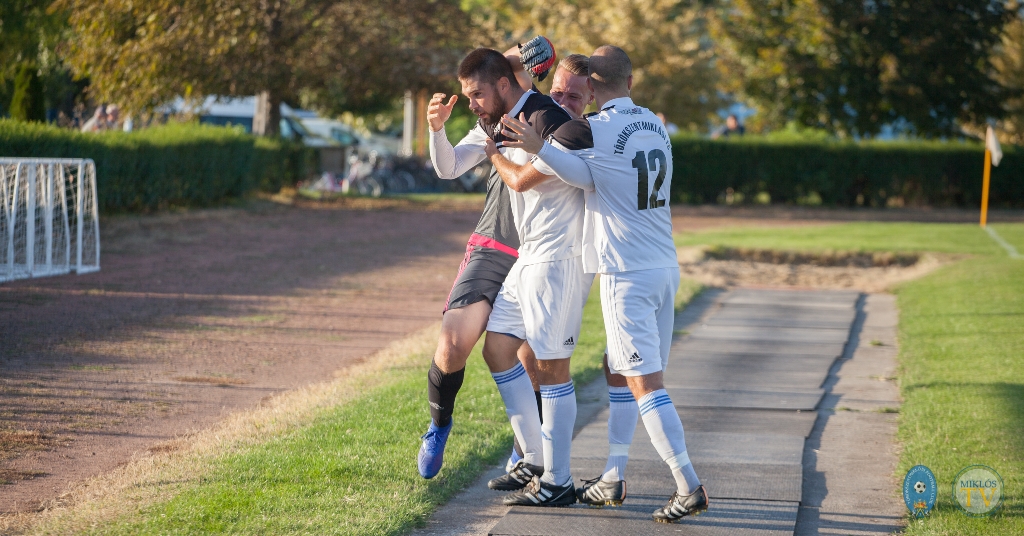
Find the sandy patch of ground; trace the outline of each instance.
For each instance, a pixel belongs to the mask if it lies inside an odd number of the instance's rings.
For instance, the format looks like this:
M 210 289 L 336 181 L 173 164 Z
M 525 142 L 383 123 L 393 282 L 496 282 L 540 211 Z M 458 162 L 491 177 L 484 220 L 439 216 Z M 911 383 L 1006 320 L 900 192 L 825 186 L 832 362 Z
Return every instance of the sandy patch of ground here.
M 918 258 L 904 258 L 889 255 L 861 256 L 838 259 L 827 253 L 820 258 L 810 254 L 771 255 L 767 252 L 734 250 L 724 255 L 694 247 L 677 249 L 682 275 L 709 286 L 722 287 L 746 286 L 751 287 L 786 287 L 816 289 L 849 289 L 867 292 L 884 292 L 899 283 L 924 276 L 947 262 L 955 260 L 954 256 L 923 255 Z
M 680 248 L 679 255 L 682 274 L 710 286 L 726 287 L 739 286 L 785 287 L 860 290 L 866 292 L 884 292 L 901 282 L 921 277 L 946 263 L 956 261 L 958 256 L 925 254 L 913 264 L 889 263 L 884 262 L 874 265 L 817 262 L 813 259 L 711 258 L 698 248 Z M 773 206 L 768 207 L 707 205 L 701 206 L 677 206 L 672 207 L 673 225 L 675 232 L 690 232 L 722 227 L 785 227 L 830 225 L 847 221 L 892 221 L 978 223 L 977 210 L 922 208 L 881 209 L 864 208 L 849 209 Z M 1024 221 L 1024 210 L 997 210 L 989 213 L 989 221 L 1011 222 Z

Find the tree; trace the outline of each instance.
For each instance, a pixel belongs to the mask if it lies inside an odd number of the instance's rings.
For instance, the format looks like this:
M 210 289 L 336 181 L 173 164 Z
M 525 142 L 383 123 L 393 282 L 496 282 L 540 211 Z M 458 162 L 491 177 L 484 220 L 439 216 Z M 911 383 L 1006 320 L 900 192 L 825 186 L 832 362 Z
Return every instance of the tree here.
M 4 0 L 0 5 L 0 85 L 13 78 L 21 76 L 24 91 L 43 91 L 36 86 L 41 83 L 37 75 L 41 74 L 48 79 L 56 75 L 62 68 L 56 54 L 57 47 L 66 29 L 66 18 L 64 12 L 48 9 L 51 0 Z M 19 99 L 29 98 L 25 103 L 44 108 L 43 116 L 39 120 L 45 119 L 45 105 L 41 99 L 22 93 Z M 31 70 L 33 75 L 29 76 L 26 69 Z M 9 94 L 13 98 L 16 92 Z
M 671 120 L 694 130 L 705 127 L 710 114 L 722 104 L 716 89 L 717 78 L 712 48 L 706 34 L 705 9 L 700 1 L 692 0 L 580 0 L 572 2 L 550 2 L 535 0 L 507 0 L 500 2 L 478 2 L 472 5 L 478 17 L 477 26 L 486 30 L 499 48 L 540 33 L 550 38 L 562 56 L 568 53 L 590 54 L 598 46 L 612 44 L 622 47 L 630 56 L 634 69 L 633 97 L 636 102 L 657 112 L 663 112 Z
M 723 58 L 721 65 L 733 90 L 751 100 L 762 112 L 766 126 L 778 127 L 790 120 L 844 134 L 874 135 L 884 124 L 904 120 L 922 135 L 959 134 L 961 125 L 1003 115 L 1001 104 L 1010 94 L 993 76 L 988 52 L 999 42 L 1001 29 L 1012 16 L 1002 0 L 877 0 L 852 2 L 847 0 L 725 0 L 713 20 L 712 33 L 721 46 Z
M 995 71 L 994 78 L 1001 84 L 1015 93 L 1002 103 L 1006 114 L 996 130 L 1002 142 L 1024 146 L 1024 94 L 1024 6 L 1018 3 L 1010 8 L 1016 12 L 1016 17 L 1006 26 L 1001 44 L 996 49 L 991 60 Z M 978 125 L 973 130 L 978 137 L 983 136 L 985 131 L 984 125 Z
M 11 118 L 23 121 L 46 121 L 45 108 L 43 100 L 43 86 L 37 72 L 37 68 L 33 64 L 22 63 L 15 77 L 13 94 L 10 109 Z
M 52 54 L 60 38 L 66 23 L 62 12 L 49 10 L 50 0 L 4 0 L 0 5 L 0 78 L 11 79 L 24 63 L 39 63 L 39 54 Z
M 59 0 L 59 5 L 67 7 L 76 35 L 68 59 L 78 74 L 90 76 L 97 99 L 121 104 L 129 113 L 148 112 L 180 95 L 193 100 L 206 95 L 243 96 L 257 94 L 268 116 L 254 122 L 264 124 L 266 134 L 277 133 L 279 105 L 283 100 L 296 102 L 301 98 L 313 106 L 332 111 L 396 98 L 405 91 L 452 72 L 466 18 L 453 0 L 422 2 L 411 0 L 153 0 L 145 2 L 124 2 L 120 0 Z

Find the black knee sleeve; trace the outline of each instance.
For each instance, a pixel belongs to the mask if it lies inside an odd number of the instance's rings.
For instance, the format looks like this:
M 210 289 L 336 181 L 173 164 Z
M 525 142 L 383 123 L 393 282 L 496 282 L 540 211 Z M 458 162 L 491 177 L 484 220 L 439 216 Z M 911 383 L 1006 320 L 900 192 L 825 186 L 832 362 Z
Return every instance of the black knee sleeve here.
M 463 383 L 465 368 L 459 370 L 449 374 L 445 374 L 432 362 L 428 375 L 428 394 L 431 416 L 435 424 L 440 427 L 446 427 L 450 423 L 454 408 L 456 396 Z

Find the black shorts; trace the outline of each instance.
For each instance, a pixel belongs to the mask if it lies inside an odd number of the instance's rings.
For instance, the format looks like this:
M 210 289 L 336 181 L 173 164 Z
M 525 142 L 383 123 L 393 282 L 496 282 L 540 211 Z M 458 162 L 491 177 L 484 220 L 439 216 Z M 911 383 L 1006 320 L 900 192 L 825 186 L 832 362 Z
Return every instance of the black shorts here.
M 516 256 L 504 251 L 486 246 L 480 245 L 471 239 L 457 277 L 448 298 L 444 311 L 464 307 L 485 299 L 492 305 L 505 279 L 516 261 Z

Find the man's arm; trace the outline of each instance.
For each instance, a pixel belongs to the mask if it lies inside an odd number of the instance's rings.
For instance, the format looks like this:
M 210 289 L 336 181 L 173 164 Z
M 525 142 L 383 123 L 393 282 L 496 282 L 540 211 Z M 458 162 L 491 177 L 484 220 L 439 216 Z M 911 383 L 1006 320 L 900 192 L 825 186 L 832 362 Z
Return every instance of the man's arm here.
M 537 170 L 531 163 L 520 165 L 512 162 L 501 154 L 492 140 L 488 139 L 485 148 L 486 154 L 502 179 L 511 190 L 518 192 L 524 192 L 552 178 L 551 175 L 546 175 Z
M 531 164 L 540 173 L 555 176 L 570 185 L 592 192 L 595 188 L 593 177 L 588 164 L 581 157 L 589 156 L 594 146 L 592 133 L 589 123 L 586 119 L 575 120 L 562 124 L 551 137 L 551 143 L 547 142 L 525 121 L 525 117 L 520 113 L 520 118 L 516 119 L 506 116 L 502 118 L 504 133 L 509 139 L 504 145 L 508 147 L 517 147 L 537 155 L 537 159 Z
M 428 106 L 427 115 L 430 133 L 429 140 L 429 151 L 432 163 L 440 179 L 455 179 L 481 162 L 485 156 L 483 148 L 486 135 L 478 128 L 473 128 L 457 146 L 453 147 L 447 137 L 444 126 L 458 98 L 455 94 L 445 104 L 444 99 L 446 95 L 442 93 L 435 93 Z
M 516 78 L 517 83 L 521 86 L 524 91 L 530 91 L 533 87 L 533 82 L 530 73 L 526 71 L 521 59 L 521 53 L 517 44 L 507 50 L 504 55 L 511 65 Z
M 570 153 L 563 147 L 556 147 L 557 141 L 550 143 L 546 142 L 537 155 L 539 163 L 545 170 L 550 169 L 561 181 L 586 191 L 591 191 L 595 189 L 594 180 L 589 165 L 579 156 Z
M 442 127 L 439 131 L 430 130 L 429 145 L 429 150 L 432 163 L 439 178 L 449 180 L 457 178 L 477 165 L 485 159 L 484 142 L 490 140 L 478 127 L 474 127 L 457 145 L 453 147 L 447 137 L 446 130 Z

